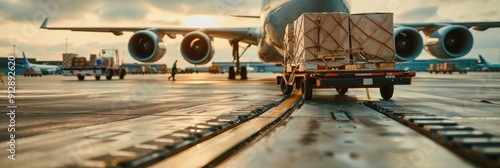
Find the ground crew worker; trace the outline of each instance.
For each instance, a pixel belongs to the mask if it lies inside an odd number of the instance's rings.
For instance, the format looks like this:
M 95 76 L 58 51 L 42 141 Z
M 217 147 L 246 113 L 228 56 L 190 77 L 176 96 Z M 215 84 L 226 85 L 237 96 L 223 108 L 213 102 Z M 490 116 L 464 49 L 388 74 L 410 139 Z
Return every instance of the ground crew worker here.
M 172 76 L 168 77 L 168 79 L 169 81 L 171 77 L 174 82 L 175 80 L 175 75 L 177 71 L 177 67 L 176 66 L 177 60 L 173 63 L 171 75 Z

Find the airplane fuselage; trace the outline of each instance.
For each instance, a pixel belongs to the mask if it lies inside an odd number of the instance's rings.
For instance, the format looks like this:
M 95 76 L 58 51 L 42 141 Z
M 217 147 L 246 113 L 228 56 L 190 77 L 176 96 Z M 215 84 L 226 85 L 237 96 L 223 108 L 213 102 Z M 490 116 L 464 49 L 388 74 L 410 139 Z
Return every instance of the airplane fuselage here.
M 304 13 L 313 12 L 345 12 L 349 13 L 350 11 L 348 3 L 344 0 L 263 0 L 261 17 L 263 24 L 261 31 L 261 38 L 259 44 L 259 57 L 261 61 L 272 63 L 282 63 L 283 59 L 283 42 L 285 31 L 287 24 L 292 23 L 301 15 Z
M 52 65 L 34 64 L 29 62 L 26 57 L 23 51 L 23 64 L 25 68 L 32 68 L 37 69 L 44 73 L 49 74 L 57 73 L 61 71 L 61 67 L 59 66 Z

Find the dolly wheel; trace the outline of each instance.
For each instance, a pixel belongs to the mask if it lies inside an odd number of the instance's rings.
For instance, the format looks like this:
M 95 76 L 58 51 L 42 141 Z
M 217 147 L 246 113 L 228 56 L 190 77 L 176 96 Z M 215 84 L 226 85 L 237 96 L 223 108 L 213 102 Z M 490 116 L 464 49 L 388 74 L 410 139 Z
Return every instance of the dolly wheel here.
M 305 100 L 311 100 L 312 98 L 312 83 L 308 80 L 304 79 L 302 82 L 301 86 L 302 92 L 302 98 Z
M 287 85 L 284 78 L 282 78 L 280 82 L 280 88 L 283 94 L 286 95 L 290 95 L 292 93 L 293 89 L 293 85 Z
M 345 95 L 348 90 L 348 88 L 336 88 L 337 93 L 341 95 Z
M 394 91 L 394 85 L 386 85 L 380 88 L 380 93 L 383 99 L 387 100 L 392 98 Z

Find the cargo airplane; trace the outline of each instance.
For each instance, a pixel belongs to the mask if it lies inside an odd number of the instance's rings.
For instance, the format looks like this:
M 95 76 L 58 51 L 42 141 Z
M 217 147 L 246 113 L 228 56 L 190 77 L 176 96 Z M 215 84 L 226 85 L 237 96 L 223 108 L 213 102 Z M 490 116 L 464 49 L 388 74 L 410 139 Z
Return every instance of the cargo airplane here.
M 236 62 L 237 68 L 239 67 L 239 44 L 255 45 L 259 47 L 258 52 L 260 60 L 264 62 L 280 64 L 283 62 L 284 39 L 285 27 L 304 13 L 313 12 L 350 12 L 350 7 L 346 0 L 262 0 L 261 16 L 244 16 L 240 15 L 235 17 L 261 18 L 261 25 L 254 27 L 228 28 L 183 28 L 161 27 L 48 27 L 48 17 L 41 25 L 41 29 L 98 32 L 109 32 L 115 35 L 123 35 L 123 32 L 134 32 L 128 43 L 128 49 L 131 55 L 135 60 L 143 62 L 154 62 L 162 58 L 166 51 L 166 47 L 163 41 L 164 35 L 174 39 L 179 34 L 184 36 L 180 46 L 181 53 L 184 59 L 191 64 L 202 65 L 210 62 L 214 55 L 213 38 L 228 39 L 233 49 L 233 57 Z M 465 55 L 473 48 L 473 37 L 469 29 L 482 31 L 495 27 L 500 27 L 500 22 L 440 22 L 438 23 L 396 23 L 394 31 L 396 54 L 396 61 L 411 61 L 418 57 L 423 49 L 438 58 L 447 59 L 459 58 Z M 419 31 L 423 32 L 428 38 L 425 44 Z M 242 69 L 241 74 L 242 78 L 246 78 L 246 69 Z M 230 71 L 230 78 L 234 79 L 235 74 Z
M 23 54 L 23 63 L 24 67 L 28 69 L 30 68 L 34 69 L 38 69 L 43 73 L 50 74 L 59 73 L 61 72 L 61 68 L 60 66 L 52 65 L 38 64 L 30 63 L 27 59 L 24 52 L 22 52 Z
M 479 55 L 479 58 L 482 65 L 483 63 L 483 70 L 494 71 L 500 71 L 500 64 L 494 64 L 490 63 L 484 59 L 482 55 Z

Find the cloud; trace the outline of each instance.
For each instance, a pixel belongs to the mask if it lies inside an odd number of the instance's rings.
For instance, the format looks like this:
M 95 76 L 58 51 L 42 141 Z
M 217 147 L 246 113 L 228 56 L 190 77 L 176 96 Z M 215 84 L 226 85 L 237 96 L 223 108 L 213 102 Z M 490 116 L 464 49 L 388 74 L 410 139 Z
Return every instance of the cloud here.
M 93 9 L 94 3 L 91 1 L 63 1 L 49 0 L 45 1 L 35 0 L 18 1 L 14 0 L 8 0 L 4 1 L 0 1 L 0 18 L 6 20 L 17 22 L 28 21 L 36 22 L 48 17 L 54 18 L 54 20 L 57 20 L 65 18 L 68 19 L 73 19 L 81 17 L 86 12 L 94 12 Z
M 11 42 L 7 39 L 0 39 L 0 46 L 3 46 L 12 45 Z
M 424 7 L 416 8 L 409 11 L 403 13 L 399 15 L 399 17 L 402 21 L 407 22 L 420 22 L 425 21 L 434 16 L 435 16 L 438 9 L 438 7 L 436 6 L 426 6 Z
M 156 8 L 160 10 L 166 10 L 179 13 L 191 15 L 219 15 L 240 14 L 244 13 L 246 14 L 250 14 L 250 12 L 254 12 L 254 10 L 260 6 L 260 1 L 250 0 L 207 0 L 203 1 L 195 0 L 171 1 L 159 0 L 151 0 L 150 3 L 152 5 Z M 254 14 L 259 14 L 258 12 Z
M 105 20 L 111 21 L 124 20 L 138 20 L 145 19 L 149 11 L 148 10 L 144 5 L 144 4 L 139 1 L 127 1 L 121 2 L 118 4 L 116 4 L 116 1 L 110 1 L 114 3 L 112 3 L 108 2 L 104 5 L 97 9 L 99 12 L 100 17 Z
M 453 20 L 454 21 L 496 21 L 500 20 L 500 13 L 497 11 L 500 7 L 500 3 L 496 0 L 478 0 L 474 1 L 470 0 L 471 1 L 462 1 L 446 4 L 448 5 L 441 5 L 437 12 L 437 14 L 440 18 Z

